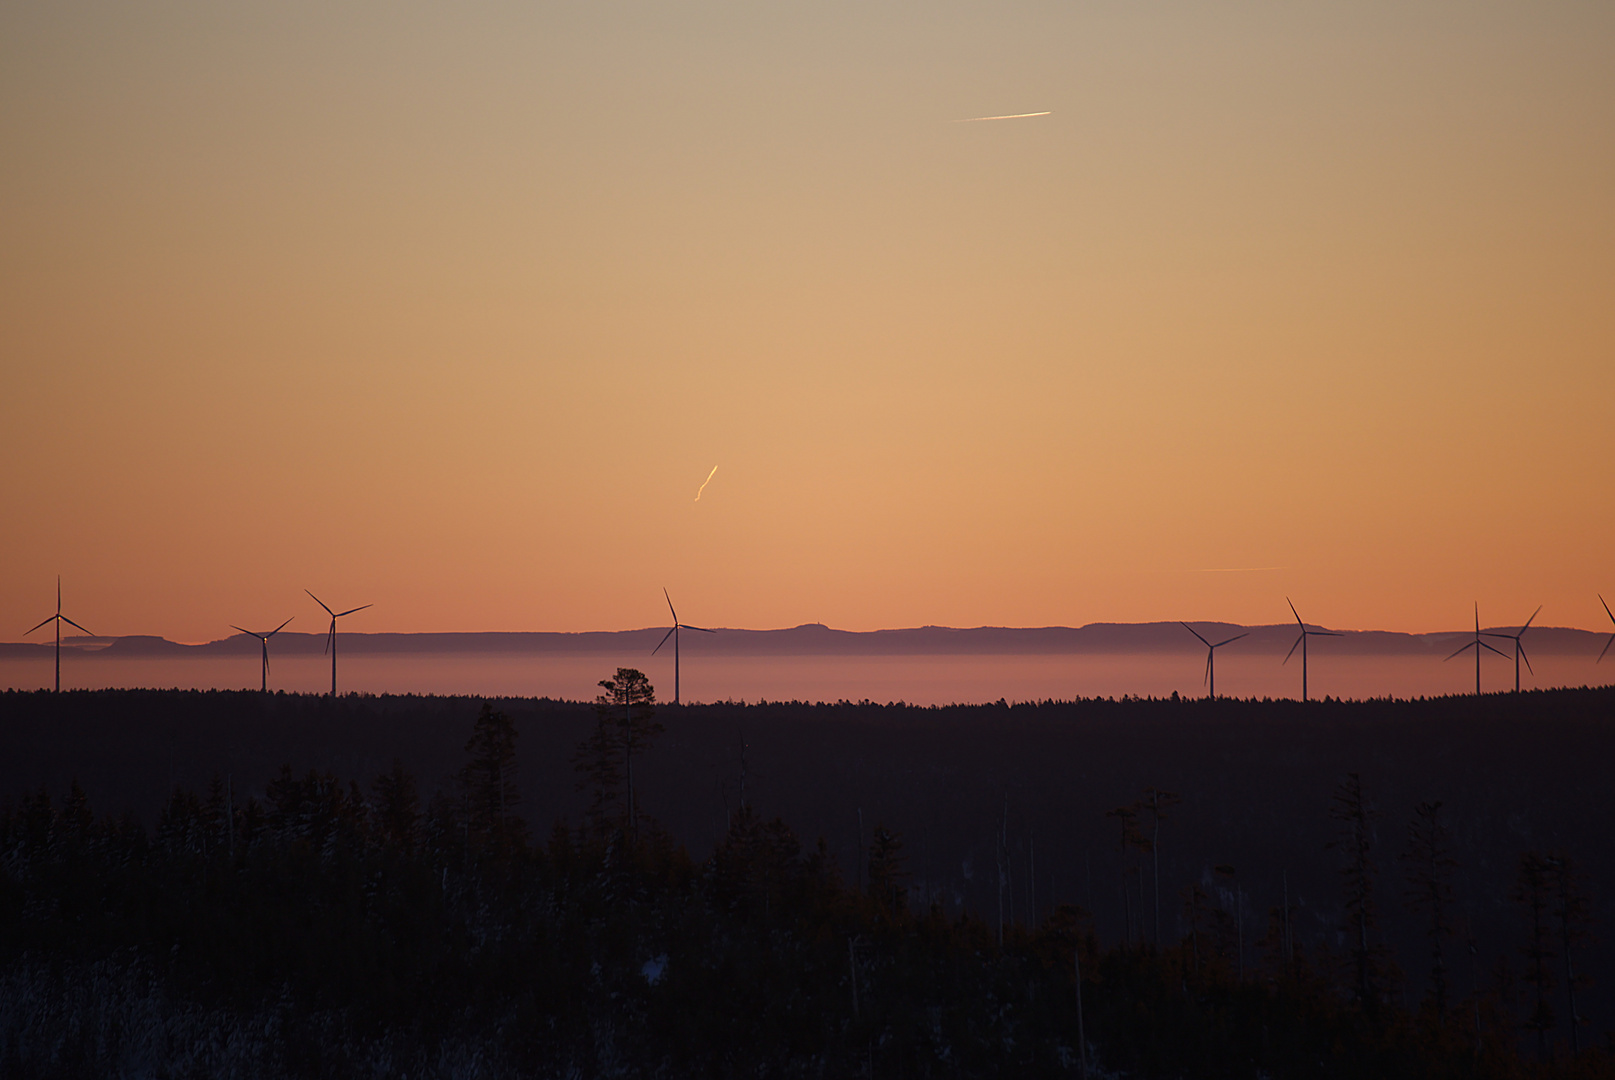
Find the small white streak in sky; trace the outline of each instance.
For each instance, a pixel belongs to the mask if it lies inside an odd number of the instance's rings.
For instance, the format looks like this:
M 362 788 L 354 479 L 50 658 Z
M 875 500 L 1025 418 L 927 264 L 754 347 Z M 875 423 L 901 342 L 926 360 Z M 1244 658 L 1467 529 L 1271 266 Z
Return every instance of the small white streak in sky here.
M 1018 114 L 1014 114 L 995 116 L 988 116 L 957 119 L 950 122 L 958 123 L 1007 120 L 1038 117 L 1051 115 L 1052 111 L 1041 111 Z
M 1245 567 L 1223 568 L 1203 568 L 1197 569 L 1191 572 L 1214 573 L 1258 572 L 1284 570 L 1290 568 L 1285 566 L 1270 566 L 1268 567 Z
M 717 469 L 716 464 L 698 490 L 695 500 L 698 503 L 705 488 L 710 482 Z

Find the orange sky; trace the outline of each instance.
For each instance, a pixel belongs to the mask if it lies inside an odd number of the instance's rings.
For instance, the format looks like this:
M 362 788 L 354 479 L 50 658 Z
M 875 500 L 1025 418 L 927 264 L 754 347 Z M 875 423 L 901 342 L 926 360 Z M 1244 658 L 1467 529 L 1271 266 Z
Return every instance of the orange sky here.
M 1035 625 L 1174 618 L 1281 621 L 1288 592 L 1310 620 L 1341 627 L 1428 630 L 1462 626 L 1477 599 L 1485 622 L 1599 626 L 1615 575 L 1615 4 L 1575 3 L 842 3 L 94 4 L 28 1 L 0 6 L 0 453 L 0 639 L 13 640 L 52 609 L 54 574 L 64 576 L 68 613 L 97 632 L 209 640 L 235 622 L 321 629 L 307 586 L 335 605 L 376 604 L 349 625 L 357 630 L 602 629 L 658 623 L 663 584 L 701 625 Z M 1050 116 L 971 125 L 951 119 L 1042 110 Z

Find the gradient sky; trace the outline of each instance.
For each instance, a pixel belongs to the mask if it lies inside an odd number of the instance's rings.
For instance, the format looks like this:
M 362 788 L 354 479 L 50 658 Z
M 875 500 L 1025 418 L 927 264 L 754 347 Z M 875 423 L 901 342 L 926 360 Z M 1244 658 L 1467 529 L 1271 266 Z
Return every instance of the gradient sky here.
M 234 622 L 322 629 L 305 586 L 335 605 L 376 604 L 351 630 L 584 630 L 656 624 L 667 585 L 691 623 L 739 626 L 1035 625 L 1179 618 L 1279 622 L 1288 592 L 1311 622 L 1417 631 L 1461 627 L 1477 599 L 1485 622 L 1599 626 L 1596 590 L 1615 598 L 1615 6 L 1588 2 L 1034 2 L 90 3 L 21 1 L 0 5 L 0 453 L 0 639 L 12 640 L 52 610 L 54 574 L 64 575 L 68 613 L 97 632 L 210 640 Z M 958 118 L 1042 110 L 1044 118 L 961 125 Z

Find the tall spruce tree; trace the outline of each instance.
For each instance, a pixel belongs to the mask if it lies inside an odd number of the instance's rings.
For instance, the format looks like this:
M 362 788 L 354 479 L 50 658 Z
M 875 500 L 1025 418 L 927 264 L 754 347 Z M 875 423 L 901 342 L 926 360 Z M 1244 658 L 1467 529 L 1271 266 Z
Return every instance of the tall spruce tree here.
M 1590 980 L 1578 973 L 1574 961 L 1574 951 L 1588 940 L 1591 917 L 1591 903 L 1582 886 L 1581 874 L 1568 854 L 1558 851 L 1545 859 L 1553 895 L 1552 916 L 1557 925 L 1568 1004 L 1572 1056 L 1580 1053 L 1579 1028 L 1587 1021 L 1579 1013 L 1576 997 L 1577 990 L 1590 987 Z
M 482 850 L 501 857 L 511 854 L 520 847 L 524 839 L 522 824 L 513 812 L 520 798 L 517 786 L 516 729 L 507 715 L 484 701 L 465 749 L 470 757 L 460 774 L 465 813 L 466 840 L 473 850 Z
M 590 801 L 586 816 L 588 831 L 598 839 L 603 839 L 612 830 L 621 826 L 625 820 L 623 793 L 623 769 L 622 752 L 619 743 L 619 724 L 611 720 L 611 709 L 597 705 L 594 729 L 576 748 L 572 760 L 573 768 L 578 774 L 577 789 L 589 793 Z
M 1514 897 L 1525 909 L 1528 922 L 1528 937 L 1524 952 L 1527 963 L 1524 977 L 1533 990 L 1534 1000 L 1523 1025 L 1527 1030 L 1535 1032 L 1539 1059 L 1548 1060 L 1548 1033 L 1557 1023 L 1551 999 L 1555 981 L 1551 962 L 1554 958 L 1551 904 L 1553 899 L 1552 869 L 1547 859 L 1538 852 L 1528 851 L 1520 855 Z
M 1441 816 L 1442 802 L 1419 803 L 1409 824 L 1407 843 L 1399 857 L 1406 866 L 1408 907 L 1425 918 L 1425 933 L 1430 949 L 1430 996 L 1438 1029 L 1445 1023 L 1449 987 L 1444 943 L 1454 933 L 1451 916 L 1454 897 L 1450 873 L 1458 864 L 1451 854 L 1451 836 Z
M 1371 857 L 1374 841 L 1372 822 L 1376 815 L 1367 801 L 1359 773 L 1349 773 L 1334 792 L 1331 814 L 1340 824 L 1340 836 L 1328 847 L 1341 851 L 1343 858 L 1341 869 L 1347 929 L 1352 938 L 1349 953 L 1354 974 L 1353 994 L 1366 1017 L 1377 1020 L 1382 992 L 1383 974 L 1372 936 L 1377 926 L 1377 914 L 1374 893 L 1375 866 Z
M 907 884 L 908 875 L 901 836 L 881 824 L 877 824 L 872 836 L 868 861 L 868 891 L 880 910 L 894 919 L 900 919 L 907 909 Z
M 395 757 L 391 770 L 377 777 L 373 785 L 375 797 L 375 812 L 380 832 L 386 842 L 395 846 L 407 854 L 412 854 L 418 844 L 421 817 L 418 791 L 414 777 L 405 771 L 400 760 Z

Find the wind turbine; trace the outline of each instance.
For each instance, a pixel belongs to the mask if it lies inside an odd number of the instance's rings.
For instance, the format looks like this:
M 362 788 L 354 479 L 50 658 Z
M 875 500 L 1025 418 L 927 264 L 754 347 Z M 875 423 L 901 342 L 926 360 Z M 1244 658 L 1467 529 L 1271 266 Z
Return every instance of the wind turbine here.
M 1523 657 L 1527 668 L 1534 675 L 1528 656 L 1523 648 L 1522 637 L 1541 610 L 1541 605 L 1515 634 L 1508 634 L 1488 632 L 1483 635 L 1498 638 L 1511 639 L 1514 643 L 1515 685 L 1515 692 L 1519 693 L 1521 688 L 1520 673 L 1520 662 Z
M 1300 634 L 1282 663 L 1287 664 L 1288 660 L 1294 653 L 1297 647 L 1301 648 L 1302 656 L 1303 690 L 1302 699 L 1304 703 L 1308 700 L 1308 680 L 1307 639 L 1311 636 L 1342 636 L 1338 633 L 1320 630 L 1316 631 L 1308 630 L 1295 608 L 1292 601 L 1287 597 L 1287 603 L 1291 608 L 1300 629 Z
M 94 636 L 91 632 L 61 613 L 61 580 L 58 574 L 57 601 L 57 612 L 26 632 L 30 634 L 51 622 L 55 622 L 55 692 L 60 692 L 60 664 L 61 624 L 65 622 L 90 636 Z
M 1475 606 L 1475 625 L 1474 638 L 1444 659 L 1449 661 L 1471 648 L 1475 648 L 1476 664 L 1476 696 L 1481 695 L 1481 657 L 1483 649 L 1491 651 L 1500 656 L 1507 658 L 1505 654 L 1482 640 L 1482 635 L 1479 629 L 1478 616 L 1478 601 Z
M 374 605 L 369 604 L 344 611 L 339 613 L 335 612 L 309 590 L 305 590 L 331 617 L 326 646 L 326 651 L 330 652 L 332 663 L 332 683 L 331 696 L 335 698 L 337 691 L 337 619 L 363 610 Z
M 1186 623 L 1180 623 L 1209 648 L 1206 669 L 1205 680 L 1208 684 L 1208 698 L 1215 699 L 1214 657 L 1216 648 L 1221 647 L 1248 635 L 1248 633 L 1243 633 L 1213 644 Z
M 267 644 L 268 639 L 281 631 L 296 616 L 293 616 L 271 631 L 265 633 L 250 631 L 232 624 L 232 628 L 250 636 L 259 638 L 262 646 L 262 677 L 261 692 L 267 692 L 267 676 L 270 668 Z
M 673 617 L 673 625 L 658 645 L 653 651 L 654 656 L 666 642 L 670 636 L 674 643 L 675 669 L 675 692 L 673 704 L 678 705 L 680 701 L 680 684 L 679 633 L 680 629 L 688 629 L 715 634 L 716 631 L 686 624 L 680 622 L 667 591 L 664 586 L 664 594 Z
M 1600 654 L 1597 662 L 1601 662 L 1605 654 L 1609 652 L 1612 645 L 1615 645 L 1615 633 L 1612 633 L 1609 639 Z M 1600 601 L 1613 623 L 1615 623 L 1615 612 L 1611 612 L 1609 606 L 1600 593 L 1599 595 Z

